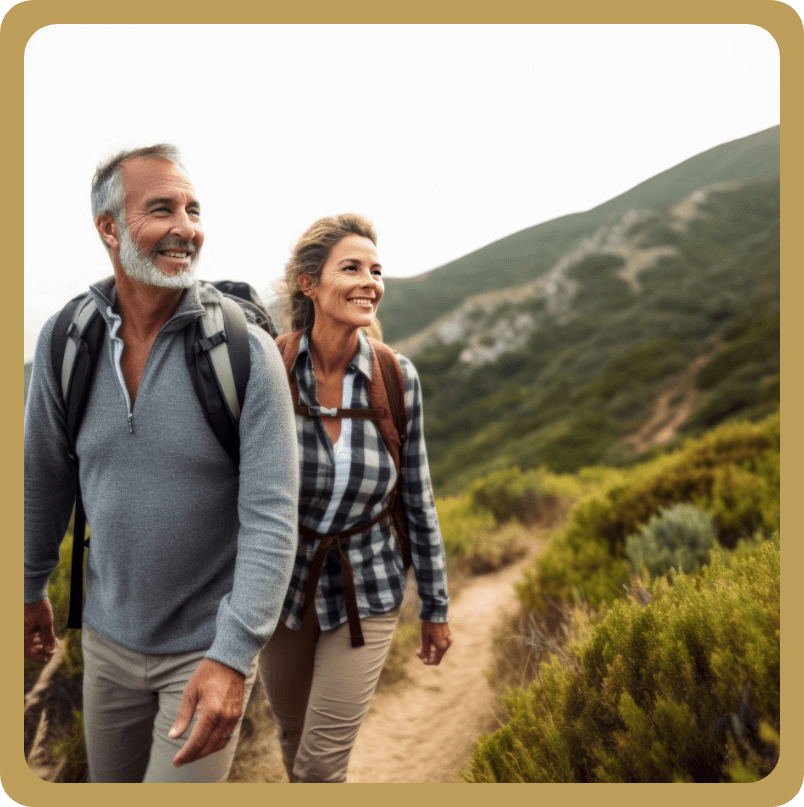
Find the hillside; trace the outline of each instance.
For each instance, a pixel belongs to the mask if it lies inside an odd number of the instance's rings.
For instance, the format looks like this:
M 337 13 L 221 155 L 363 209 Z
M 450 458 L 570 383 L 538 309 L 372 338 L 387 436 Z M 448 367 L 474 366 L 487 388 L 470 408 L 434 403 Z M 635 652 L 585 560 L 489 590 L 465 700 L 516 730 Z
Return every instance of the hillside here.
M 645 450 L 669 443 L 679 434 L 694 434 L 734 415 L 759 417 L 779 406 L 779 185 L 776 177 L 706 186 L 665 208 L 631 210 L 581 242 L 540 277 L 513 288 L 472 295 L 459 307 L 414 336 L 396 343 L 401 352 L 414 356 L 423 385 L 429 457 L 437 491 L 458 492 L 473 478 L 513 464 L 527 469 L 544 464 L 557 471 L 571 471 L 589 463 L 629 463 Z
M 475 477 L 515 464 L 524 469 L 545 465 L 557 471 L 571 471 L 592 463 L 624 464 L 736 415 L 757 419 L 778 407 L 779 395 L 779 126 L 705 151 L 588 212 L 559 218 L 520 232 L 419 277 L 389 282 L 381 313 L 385 339 L 416 362 L 424 391 L 427 441 L 434 484 L 439 493 L 458 492 Z
M 691 158 L 643 182 L 626 192 L 589 211 L 561 217 L 518 232 L 415 278 L 387 280 L 381 315 L 384 333 L 388 342 L 396 342 L 417 332 L 459 305 L 469 296 L 489 290 L 513 287 L 532 280 L 548 270 L 565 254 L 574 250 L 581 239 L 592 237 L 597 230 L 621 219 L 630 210 L 666 208 L 705 186 L 766 175 L 773 176 L 779 172 L 779 127 L 775 126 L 747 137 L 717 146 Z

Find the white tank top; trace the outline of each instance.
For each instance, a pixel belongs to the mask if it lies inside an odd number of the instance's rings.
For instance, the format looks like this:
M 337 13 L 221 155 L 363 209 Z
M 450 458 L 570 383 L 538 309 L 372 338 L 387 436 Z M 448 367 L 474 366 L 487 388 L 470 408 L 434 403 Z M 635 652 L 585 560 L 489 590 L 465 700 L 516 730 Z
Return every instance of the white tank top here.
M 336 514 L 341 503 L 349 481 L 350 475 L 352 439 L 352 418 L 341 418 L 342 425 L 340 436 L 334 444 L 335 475 L 332 495 L 327 509 L 321 521 L 317 531 L 323 534 L 328 534 Z M 341 408 L 351 408 L 352 393 L 355 375 L 355 371 L 351 369 L 346 372 L 344 380 Z

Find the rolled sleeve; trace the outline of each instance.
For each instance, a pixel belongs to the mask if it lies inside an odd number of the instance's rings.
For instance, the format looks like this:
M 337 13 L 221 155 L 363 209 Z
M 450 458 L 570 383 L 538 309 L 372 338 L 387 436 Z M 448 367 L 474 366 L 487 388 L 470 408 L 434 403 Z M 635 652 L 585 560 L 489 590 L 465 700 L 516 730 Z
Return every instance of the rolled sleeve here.
M 437 516 L 425 446 L 423 428 L 423 414 L 420 383 L 414 365 L 406 357 L 399 356 L 405 387 L 405 402 L 408 421 L 407 436 L 400 459 L 400 488 L 405 516 L 410 540 L 412 563 L 422 605 L 420 616 L 422 620 L 433 622 L 448 622 L 448 605 L 446 565 L 443 543 Z

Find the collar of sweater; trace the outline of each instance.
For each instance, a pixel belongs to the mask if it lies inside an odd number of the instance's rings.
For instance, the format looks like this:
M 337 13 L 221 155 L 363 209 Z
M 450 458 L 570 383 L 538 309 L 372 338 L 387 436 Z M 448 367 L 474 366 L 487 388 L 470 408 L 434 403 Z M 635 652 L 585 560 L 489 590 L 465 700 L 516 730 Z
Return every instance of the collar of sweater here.
M 214 287 L 209 284 L 196 280 L 184 293 L 180 302 L 175 312 L 162 328 L 162 331 L 170 332 L 181 331 L 189 324 L 204 315 L 204 303 L 221 302 L 222 294 Z M 90 285 L 89 292 L 98 307 L 108 326 L 110 322 L 107 312 L 107 306 L 114 306 L 116 299 L 116 287 L 114 275 Z

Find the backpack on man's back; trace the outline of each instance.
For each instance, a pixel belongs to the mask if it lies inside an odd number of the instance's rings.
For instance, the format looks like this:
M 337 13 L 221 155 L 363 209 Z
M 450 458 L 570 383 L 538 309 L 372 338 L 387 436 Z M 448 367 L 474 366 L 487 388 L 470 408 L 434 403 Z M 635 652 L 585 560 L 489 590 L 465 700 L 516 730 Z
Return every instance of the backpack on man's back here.
M 239 464 L 239 419 L 250 373 L 250 351 L 247 326 L 249 322 L 256 324 L 275 338 L 277 334 L 270 315 L 254 289 L 249 284 L 232 281 L 218 281 L 210 284 L 222 293 L 221 303 L 204 303 L 205 314 L 185 329 L 185 353 L 190 376 L 205 418 L 234 463 Z M 70 457 L 77 466 L 76 443 L 94 370 L 97 365 L 104 339 L 106 324 L 91 296 L 85 292 L 71 300 L 58 315 L 51 338 L 51 363 L 64 400 Z M 83 551 L 88 542 L 83 540 L 86 524 L 80 488 L 77 483 L 71 577 L 71 591 L 68 628 L 81 628 Z

